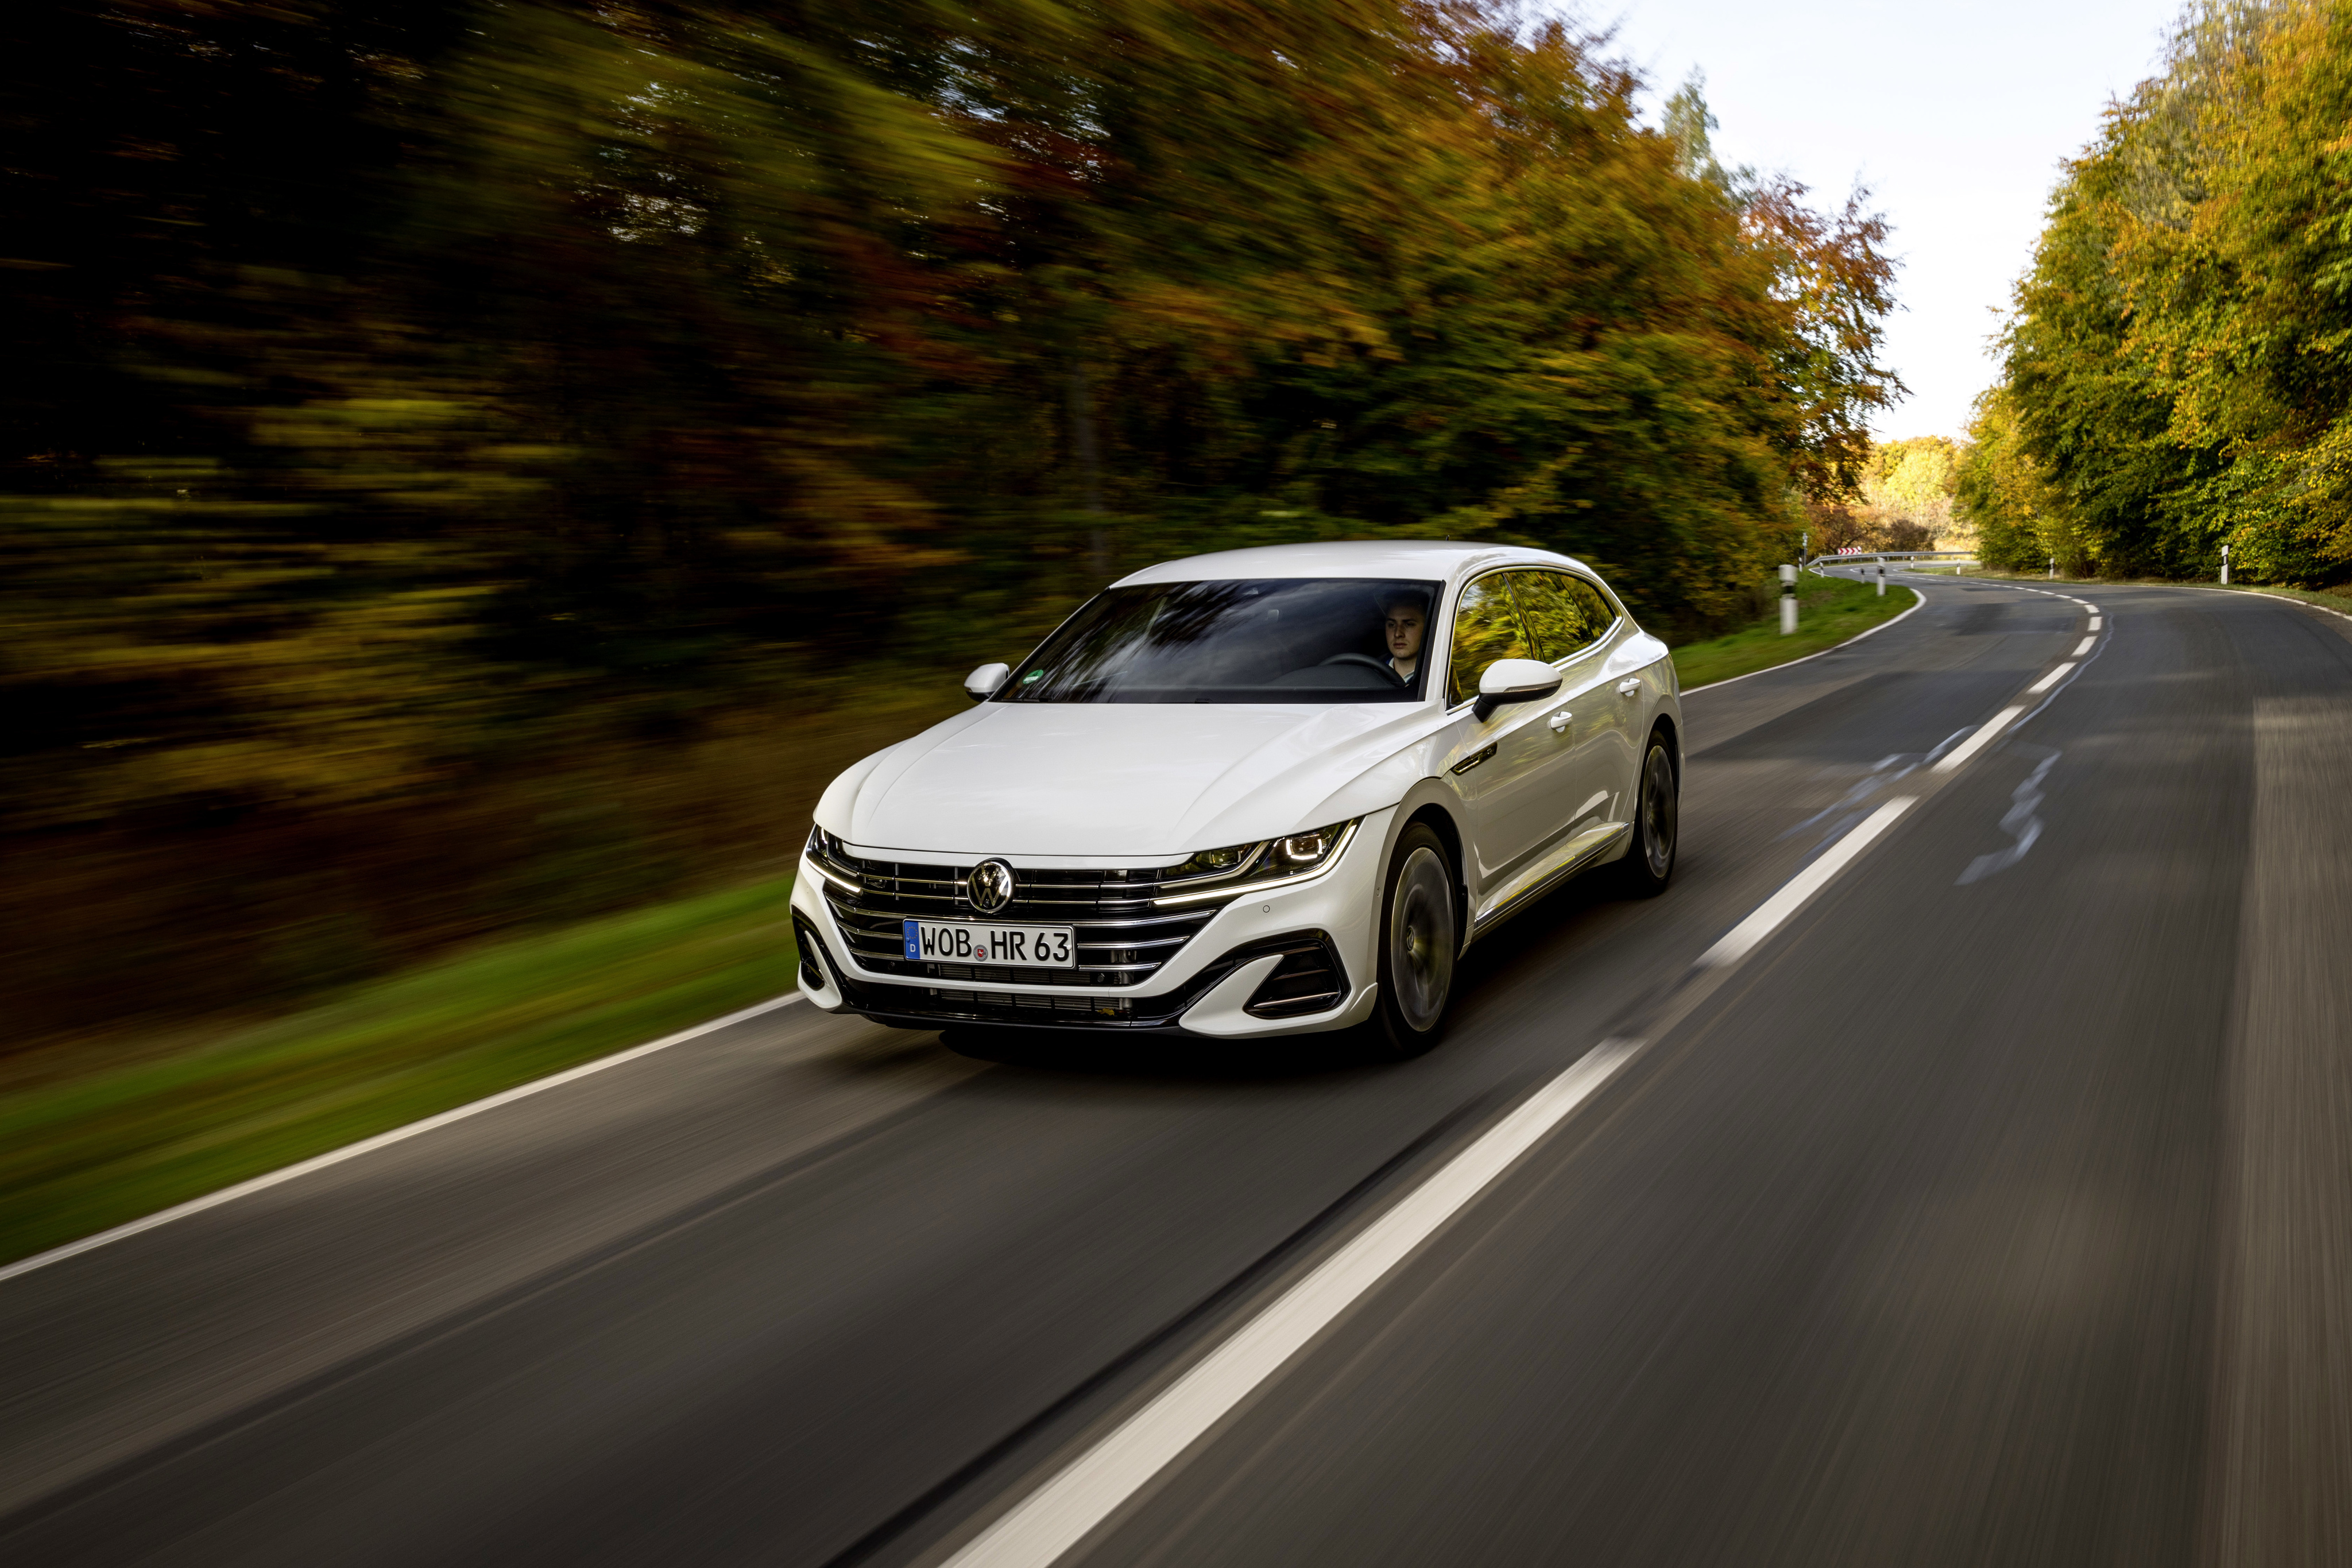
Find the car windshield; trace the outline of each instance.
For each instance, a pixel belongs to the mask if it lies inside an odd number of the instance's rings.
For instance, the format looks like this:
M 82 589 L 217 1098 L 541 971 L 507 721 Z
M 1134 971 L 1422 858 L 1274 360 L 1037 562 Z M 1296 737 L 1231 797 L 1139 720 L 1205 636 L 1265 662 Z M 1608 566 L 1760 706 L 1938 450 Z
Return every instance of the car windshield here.
M 998 701 L 1061 703 L 1333 704 L 1418 701 L 1429 664 L 1424 644 L 1440 583 L 1354 579 L 1265 579 L 1154 584 L 1110 589 L 1087 603 L 1012 675 Z

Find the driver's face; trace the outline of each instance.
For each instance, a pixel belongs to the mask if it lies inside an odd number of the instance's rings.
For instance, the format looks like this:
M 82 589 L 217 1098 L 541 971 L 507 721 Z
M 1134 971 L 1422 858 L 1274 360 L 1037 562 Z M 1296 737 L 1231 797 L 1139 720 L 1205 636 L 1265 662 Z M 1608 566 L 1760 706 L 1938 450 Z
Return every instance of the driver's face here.
M 1423 612 L 1418 609 L 1406 606 L 1396 606 L 1386 611 L 1384 625 L 1387 644 L 1391 657 L 1400 660 L 1415 658 L 1422 648 L 1425 627 Z

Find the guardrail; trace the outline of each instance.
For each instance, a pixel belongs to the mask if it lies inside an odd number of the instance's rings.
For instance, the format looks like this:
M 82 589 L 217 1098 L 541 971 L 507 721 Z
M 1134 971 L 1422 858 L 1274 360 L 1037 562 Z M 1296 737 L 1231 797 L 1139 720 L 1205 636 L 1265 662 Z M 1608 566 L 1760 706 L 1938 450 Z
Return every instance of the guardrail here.
M 1833 552 L 1811 557 L 1805 564 L 1810 567 L 1826 562 L 1847 561 L 1857 562 L 1903 560 L 1956 560 L 1973 564 L 1976 559 L 1975 552 L 1926 550 L 1922 551 L 1877 551 Z

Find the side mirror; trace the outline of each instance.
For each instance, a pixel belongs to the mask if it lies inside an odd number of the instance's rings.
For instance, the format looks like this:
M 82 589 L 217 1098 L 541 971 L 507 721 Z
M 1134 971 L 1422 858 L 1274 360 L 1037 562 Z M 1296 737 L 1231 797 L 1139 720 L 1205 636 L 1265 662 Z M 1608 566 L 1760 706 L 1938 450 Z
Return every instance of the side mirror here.
M 975 669 L 965 680 L 964 688 L 970 697 L 975 702 L 987 700 L 1002 688 L 1011 673 L 1008 665 L 1003 663 L 992 663 Z
M 1564 683 L 1561 674 L 1549 664 L 1530 659 L 1503 659 L 1489 664 L 1479 677 L 1479 693 L 1474 707 L 1475 717 L 1483 722 L 1502 706 L 1542 699 L 1557 692 Z

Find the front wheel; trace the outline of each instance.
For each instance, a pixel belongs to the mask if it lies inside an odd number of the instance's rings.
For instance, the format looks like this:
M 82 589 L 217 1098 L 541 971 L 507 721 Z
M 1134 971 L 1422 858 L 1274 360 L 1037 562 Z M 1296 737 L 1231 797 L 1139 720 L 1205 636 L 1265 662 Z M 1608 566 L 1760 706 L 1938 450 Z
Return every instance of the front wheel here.
M 1633 841 L 1619 865 L 1620 883 L 1623 892 L 1636 897 L 1654 897 L 1666 889 L 1675 867 L 1678 837 L 1678 787 L 1667 742 L 1662 733 L 1651 734 L 1639 777 L 1639 794 L 1633 827 Z
M 1379 1001 L 1371 1030 L 1377 1052 L 1385 1059 L 1401 1060 L 1421 1054 L 1434 1045 L 1442 1032 L 1460 939 L 1452 862 L 1441 839 L 1424 823 L 1408 825 L 1393 852 L 1382 904 L 1379 952 Z

